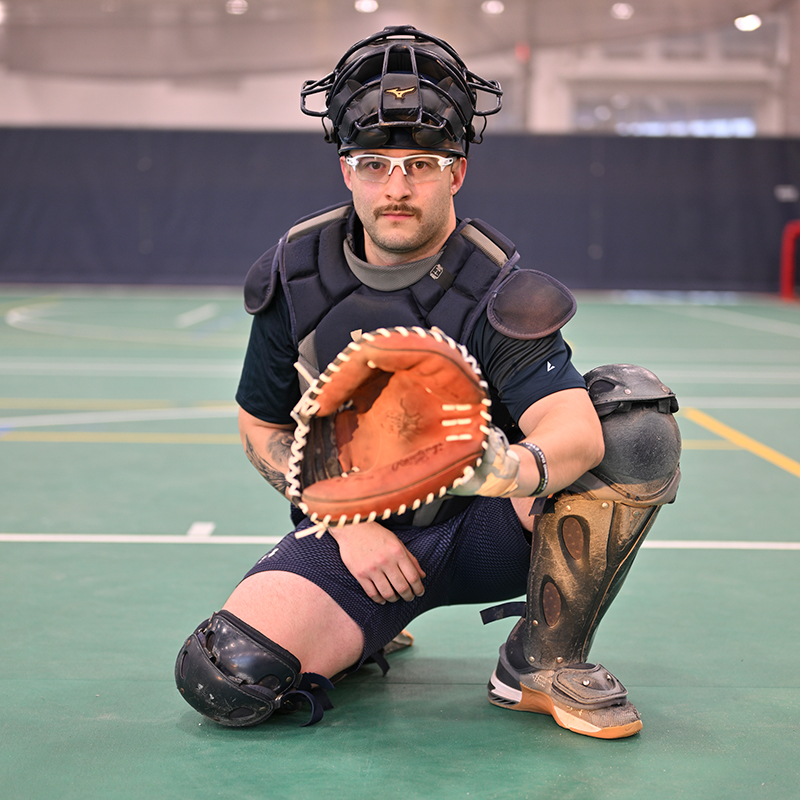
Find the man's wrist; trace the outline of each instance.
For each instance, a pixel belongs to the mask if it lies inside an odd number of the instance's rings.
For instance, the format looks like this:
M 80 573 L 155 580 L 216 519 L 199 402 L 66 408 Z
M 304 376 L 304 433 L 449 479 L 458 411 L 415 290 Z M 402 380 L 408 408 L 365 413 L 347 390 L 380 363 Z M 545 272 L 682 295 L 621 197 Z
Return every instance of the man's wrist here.
M 549 473 L 545 454 L 539 446 L 533 443 L 525 441 L 515 443 L 515 445 L 524 448 L 533 456 L 537 466 L 539 475 L 539 482 L 535 489 L 531 492 L 529 496 L 537 496 L 542 494 L 546 491 L 549 480 Z

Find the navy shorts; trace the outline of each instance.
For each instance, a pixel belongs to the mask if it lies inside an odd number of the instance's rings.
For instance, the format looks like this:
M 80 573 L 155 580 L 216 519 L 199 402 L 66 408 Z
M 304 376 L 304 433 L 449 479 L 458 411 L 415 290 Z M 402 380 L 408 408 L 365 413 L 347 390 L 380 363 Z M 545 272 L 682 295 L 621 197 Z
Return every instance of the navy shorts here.
M 291 532 L 252 568 L 246 577 L 259 572 L 277 570 L 298 574 L 318 585 L 362 628 L 365 641 L 361 662 L 387 644 L 414 619 L 426 611 L 440 606 L 476 603 L 496 603 L 526 594 L 530 557 L 530 544 L 510 500 L 476 497 L 465 510 L 445 521 L 424 528 L 412 527 L 393 528 L 394 532 L 417 559 L 426 574 L 424 596 L 379 605 L 370 599 L 342 562 L 335 539 L 326 533 L 319 539 L 312 535 L 298 539 Z M 306 519 L 298 525 L 298 530 L 311 525 Z

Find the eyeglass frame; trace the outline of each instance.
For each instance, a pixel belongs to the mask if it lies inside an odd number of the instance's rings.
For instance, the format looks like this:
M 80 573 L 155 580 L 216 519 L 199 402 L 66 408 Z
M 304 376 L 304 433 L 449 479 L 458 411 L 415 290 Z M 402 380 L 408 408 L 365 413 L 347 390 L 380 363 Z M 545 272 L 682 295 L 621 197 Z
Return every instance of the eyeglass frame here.
M 353 156 L 348 154 L 343 157 L 346 163 L 353 169 L 356 176 L 359 180 L 379 184 L 387 184 L 395 167 L 399 166 L 403 174 L 411 183 L 416 183 L 406 170 L 406 162 L 416 159 L 435 159 L 440 167 L 440 173 L 433 180 L 421 182 L 432 182 L 439 179 L 447 166 L 453 165 L 460 156 L 444 156 L 432 153 L 414 154 L 402 157 L 395 157 L 372 153 L 364 153 Z M 376 181 L 360 175 L 357 170 L 359 160 L 369 158 L 389 161 L 389 168 L 384 181 Z

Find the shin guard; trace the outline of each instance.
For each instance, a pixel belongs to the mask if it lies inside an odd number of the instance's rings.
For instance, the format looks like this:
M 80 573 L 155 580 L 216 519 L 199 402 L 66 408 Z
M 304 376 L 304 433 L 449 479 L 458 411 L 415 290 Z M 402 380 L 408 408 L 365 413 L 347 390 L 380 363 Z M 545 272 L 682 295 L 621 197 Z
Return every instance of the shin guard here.
M 599 623 L 620 588 L 641 545 L 657 515 L 659 507 L 637 508 L 626 504 L 562 493 L 556 499 L 552 510 L 542 516 L 538 523 L 532 555 L 525 614 L 512 633 L 509 642 L 511 651 L 527 665 L 539 668 L 553 668 L 586 661 Z
M 674 502 L 679 482 L 680 434 L 672 413 L 678 409 L 674 395 L 650 372 L 627 364 L 595 369 L 584 377 L 603 426 L 606 453 L 602 463 L 566 489 L 548 500 L 535 528 L 526 602 L 498 606 L 483 613 L 485 622 L 516 614 L 523 615 L 501 649 L 501 659 L 489 685 L 491 702 L 507 707 L 552 714 L 560 725 L 594 737 L 616 738 L 637 732 L 642 726 L 622 684 L 601 666 L 586 663 L 598 625 L 621 586 L 662 505 Z

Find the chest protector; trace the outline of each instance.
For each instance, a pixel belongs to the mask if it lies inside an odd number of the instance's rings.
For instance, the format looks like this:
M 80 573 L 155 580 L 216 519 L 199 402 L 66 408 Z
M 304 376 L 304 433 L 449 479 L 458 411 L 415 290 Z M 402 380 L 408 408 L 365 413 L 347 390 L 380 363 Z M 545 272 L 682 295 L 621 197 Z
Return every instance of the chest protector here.
M 481 314 L 485 313 L 492 326 L 503 335 L 518 339 L 538 339 L 558 331 L 575 313 L 575 299 L 563 285 L 545 273 L 517 268 L 519 256 L 512 242 L 478 219 L 461 222 L 446 243 L 440 258 L 429 273 L 408 287 L 393 291 L 381 291 L 362 284 L 349 268 L 342 250 L 346 239 L 352 244 L 357 220 L 351 204 L 330 208 L 300 221 L 250 269 L 245 284 L 245 310 L 254 315 L 269 306 L 279 280 L 287 300 L 294 342 L 297 346 L 301 389 L 305 388 L 303 372 L 313 379 L 360 333 L 383 327 L 437 327 L 461 344 L 466 344 Z M 397 524 L 428 525 L 459 512 L 472 499 L 447 497 L 394 519 Z M 490 385 L 494 403 L 497 391 Z
M 485 312 L 494 328 L 512 338 L 537 339 L 555 332 L 575 313 L 575 300 L 566 288 L 546 274 L 516 267 L 519 256 L 512 242 L 480 220 L 462 221 L 447 241 L 440 259 L 427 274 L 407 288 L 391 291 L 375 290 L 361 283 L 348 266 L 343 253 L 344 241 L 353 238 L 356 220 L 351 204 L 333 207 L 300 221 L 249 270 L 245 285 L 245 307 L 252 315 L 268 307 L 279 279 L 288 302 L 293 338 L 298 346 L 301 364 L 315 377 L 358 333 L 384 327 L 405 326 L 438 327 L 458 342 L 465 345 L 480 315 Z

